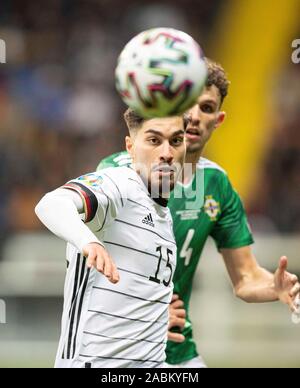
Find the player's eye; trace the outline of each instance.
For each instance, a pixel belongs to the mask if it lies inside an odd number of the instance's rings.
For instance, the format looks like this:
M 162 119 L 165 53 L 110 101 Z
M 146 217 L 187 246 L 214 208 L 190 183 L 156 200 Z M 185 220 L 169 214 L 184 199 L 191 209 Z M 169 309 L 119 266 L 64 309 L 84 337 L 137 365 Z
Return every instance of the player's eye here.
M 158 145 L 159 143 L 159 139 L 155 138 L 151 138 L 147 140 L 149 141 L 148 142 L 152 145 Z
M 182 137 L 177 137 L 179 138 L 174 138 L 172 141 L 172 145 L 177 146 L 179 146 L 184 142 L 184 138 Z
M 206 104 L 202 104 L 204 105 L 200 105 L 200 110 L 205 113 L 214 113 L 214 109 L 212 105 Z

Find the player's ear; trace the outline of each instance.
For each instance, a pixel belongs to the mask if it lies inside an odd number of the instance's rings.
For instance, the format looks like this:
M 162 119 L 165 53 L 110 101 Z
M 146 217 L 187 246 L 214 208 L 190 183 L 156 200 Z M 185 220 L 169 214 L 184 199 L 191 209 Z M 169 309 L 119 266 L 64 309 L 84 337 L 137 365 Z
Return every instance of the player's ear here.
M 131 158 L 133 158 L 133 141 L 131 137 L 132 136 L 126 136 L 125 141 L 126 145 L 126 149 L 129 154 L 130 154 Z
M 222 125 L 226 118 L 226 112 L 222 111 L 218 113 L 218 116 L 217 121 L 215 125 L 215 129 L 216 129 L 220 126 Z

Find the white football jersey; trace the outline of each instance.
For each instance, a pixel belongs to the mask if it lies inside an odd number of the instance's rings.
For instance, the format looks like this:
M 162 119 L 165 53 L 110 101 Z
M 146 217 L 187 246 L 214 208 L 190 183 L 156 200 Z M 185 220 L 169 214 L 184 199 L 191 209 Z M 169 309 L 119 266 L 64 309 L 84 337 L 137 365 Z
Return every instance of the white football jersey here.
M 168 308 L 172 298 L 173 286 L 172 280 L 176 262 L 176 245 L 173 231 L 171 214 L 168 208 L 154 201 L 140 177 L 133 169 L 127 167 L 111 168 L 83 176 L 66 184 L 64 187 L 78 192 L 83 199 L 85 208 L 85 222 L 105 246 L 117 266 L 120 276 L 120 283 L 113 285 L 105 277 L 94 269 L 89 270 L 86 266 L 86 260 L 74 246 L 68 244 L 67 249 L 68 266 L 65 285 L 62 330 L 56 361 L 56 367 L 103 368 L 161 367 L 165 359 L 165 349 L 167 340 L 168 320 Z

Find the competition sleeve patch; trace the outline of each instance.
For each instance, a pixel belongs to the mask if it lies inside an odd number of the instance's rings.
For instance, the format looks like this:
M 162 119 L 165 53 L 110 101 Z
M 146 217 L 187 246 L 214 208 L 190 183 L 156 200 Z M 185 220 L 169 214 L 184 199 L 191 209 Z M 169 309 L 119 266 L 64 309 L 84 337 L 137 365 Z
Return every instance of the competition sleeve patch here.
M 77 192 L 81 197 L 83 201 L 84 205 L 85 213 L 86 217 L 85 221 L 86 223 L 91 221 L 95 216 L 98 208 L 98 201 L 94 193 L 89 189 L 85 186 L 80 183 L 76 182 L 69 182 L 63 186 L 63 188 L 72 190 Z

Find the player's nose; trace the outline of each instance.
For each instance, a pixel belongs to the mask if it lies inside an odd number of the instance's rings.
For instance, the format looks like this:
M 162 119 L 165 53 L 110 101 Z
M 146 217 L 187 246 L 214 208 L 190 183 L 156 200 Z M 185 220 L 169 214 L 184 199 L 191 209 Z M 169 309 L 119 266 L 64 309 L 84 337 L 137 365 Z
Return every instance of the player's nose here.
M 173 160 L 174 160 L 174 156 L 171 145 L 170 144 L 168 141 L 165 141 L 162 145 L 160 155 L 160 161 L 165 163 L 172 164 Z
M 200 116 L 199 107 L 200 106 L 196 105 L 189 111 L 188 116 L 189 120 L 189 124 L 193 126 L 196 126 L 200 124 Z

